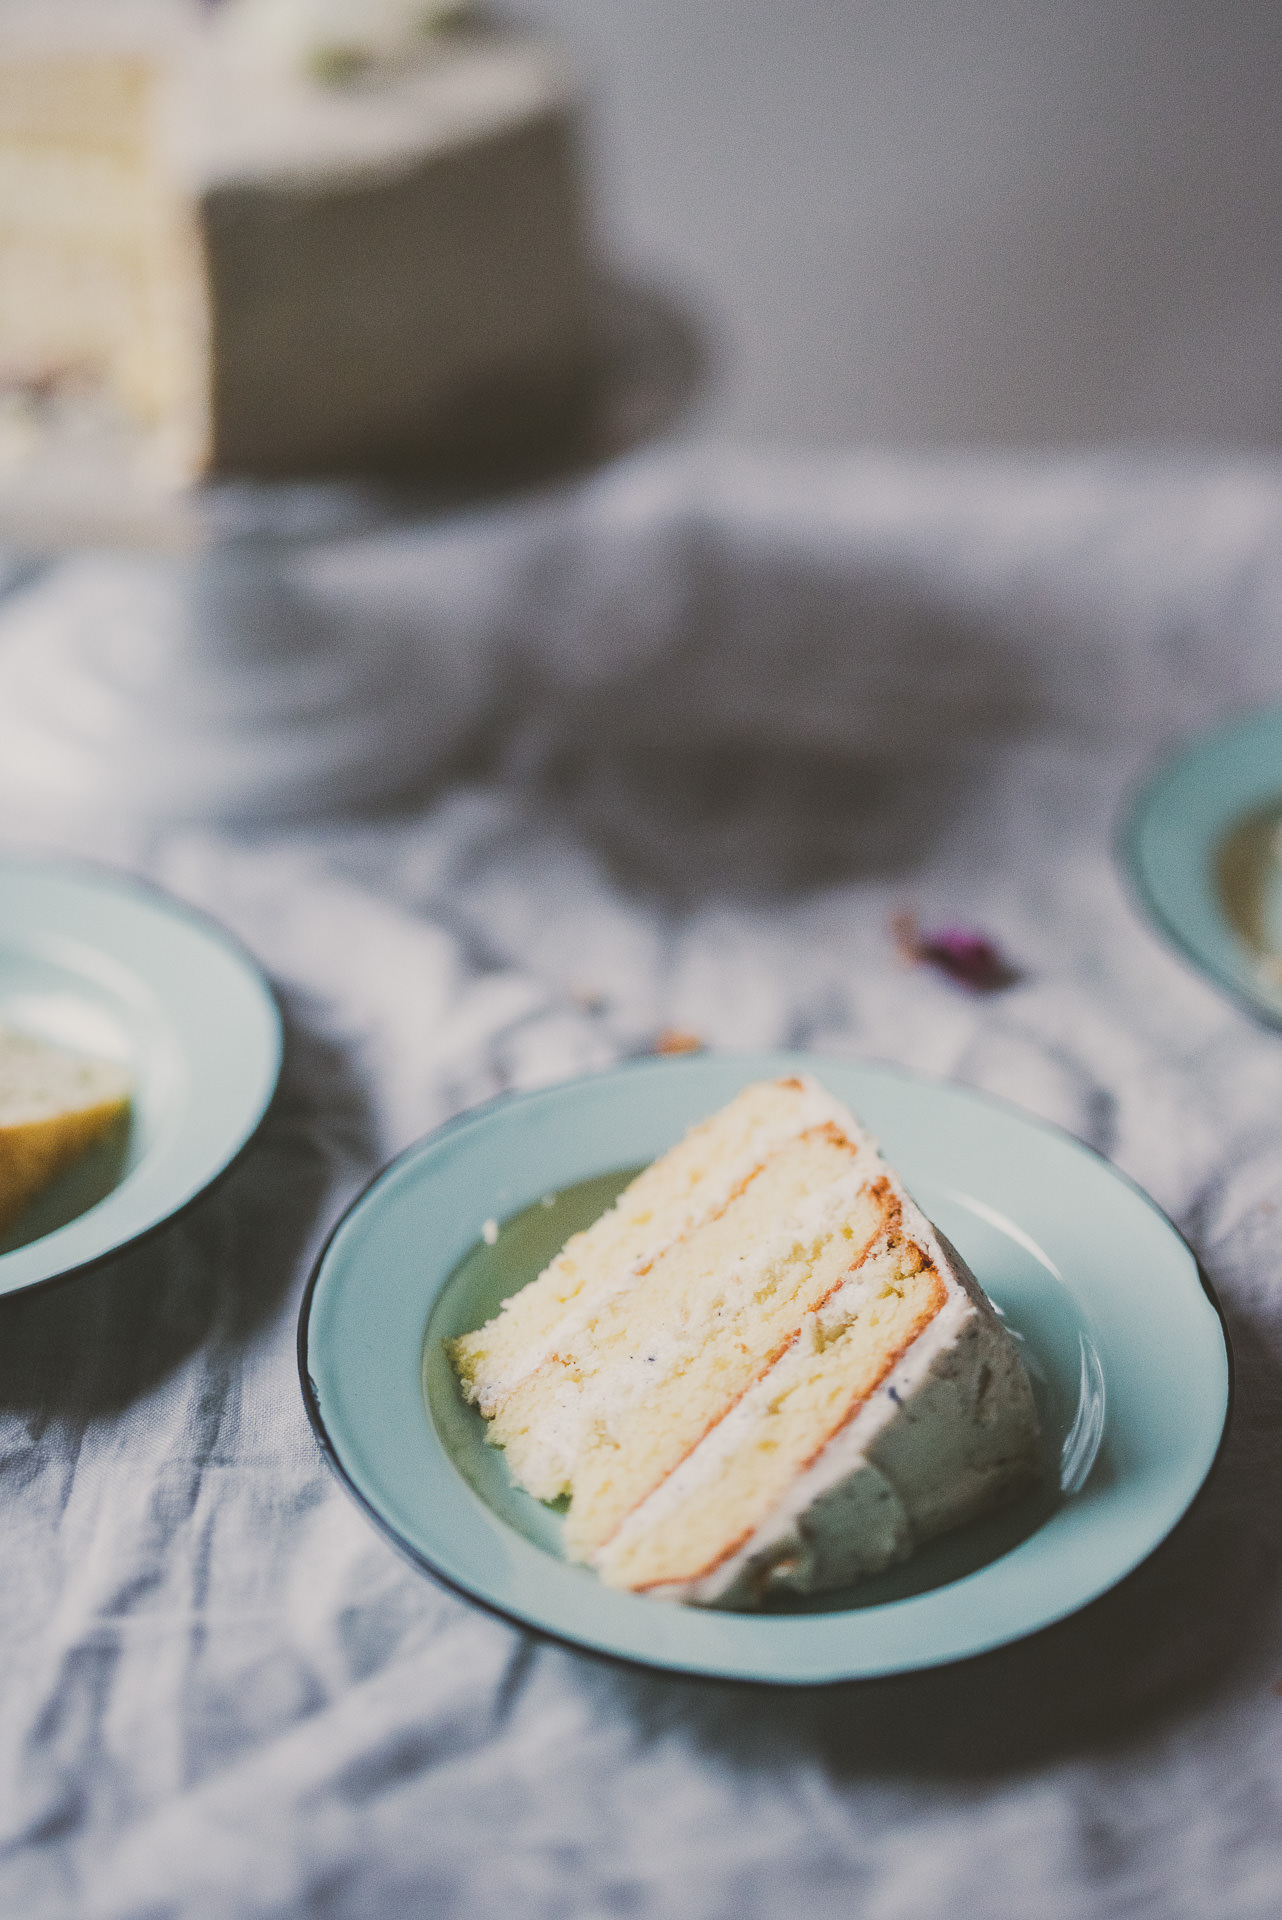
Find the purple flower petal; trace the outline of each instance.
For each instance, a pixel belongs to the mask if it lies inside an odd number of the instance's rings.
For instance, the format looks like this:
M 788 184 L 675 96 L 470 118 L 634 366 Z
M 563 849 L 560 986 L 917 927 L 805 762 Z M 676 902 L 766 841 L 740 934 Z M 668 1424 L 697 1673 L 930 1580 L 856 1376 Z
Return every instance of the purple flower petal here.
M 891 920 L 892 936 L 901 955 L 910 963 L 928 965 L 972 991 L 983 993 L 1000 991 L 1017 983 L 1021 975 L 992 941 L 977 931 L 959 927 L 949 927 L 933 933 L 923 934 L 918 929 L 915 917 L 909 913 L 897 913 Z

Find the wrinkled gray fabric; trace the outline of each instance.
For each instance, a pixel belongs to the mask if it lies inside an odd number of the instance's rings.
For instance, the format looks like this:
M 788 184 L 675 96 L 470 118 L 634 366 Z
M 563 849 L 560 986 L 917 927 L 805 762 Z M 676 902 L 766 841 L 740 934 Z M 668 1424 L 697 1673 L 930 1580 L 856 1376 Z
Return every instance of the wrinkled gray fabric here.
M 1255 1026 L 1176 960 L 1128 905 L 1109 844 L 1126 786 L 1162 746 L 1221 714 L 1282 696 L 1282 470 L 1232 462 L 860 457 L 819 463 L 716 454 L 651 456 L 557 499 L 312 557 L 308 589 L 489 651 L 497 693 L 411 802 L 377 817 L 266 834 L 186 829 L 101 843 L 233 927 L 280 985 L 290 1030 L 282 1090 L 256 1144 L 222 1185 L 145 1246 L 66 1286 L 0 1302 L 1 1911 L 45 1920 L 438 1914 L 693 1920 L 1194 1917 L 1263 1920 L 1282 1906 L 1282 1038 Z M 668 1023 L 722 1047 L 785 1043 L 893 1060 L 997 1092 L 1091 1141 L 1146 1187 L 1192 1239 L 1225 1305 L 1237 1359 L 1237 1410 L 1217 1475 L 1179 1531 L 1120 1588 L 1045 1634 L 956 1668 L 871 1684 L 779 1693 L 631 1671 L 532 1640 L 407 1569 L 326 1472 L 300 1406 L 293 1351 L 299 1292 L 328 1224 L 383 1158 L 468 1103 L 644 1052 Z M 987 930 L 1024 972 L 1013 990 L 979 999 L 896 960 L 886 922 L 898 907 Z

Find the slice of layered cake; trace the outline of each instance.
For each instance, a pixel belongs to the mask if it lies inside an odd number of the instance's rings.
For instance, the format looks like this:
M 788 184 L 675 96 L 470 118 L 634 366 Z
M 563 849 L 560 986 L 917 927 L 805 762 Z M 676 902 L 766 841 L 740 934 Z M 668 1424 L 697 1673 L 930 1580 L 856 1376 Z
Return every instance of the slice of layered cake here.
M 1038 1477 L 1037 1422 L 1029 1381 L 1014 1341 L 958 1255 L 928 1222 L 854 1116 L 811 1077 L 752 1084 L 632 1182 L 617 1203 L 484 1327 L 449 1344 L 465 1397 L 479 1407 L 517 1482 L 545 1502 L 568 1496 L 565 1547 L 611 1585 L 706 1605 L 753 1606 L 777 1590 L 812 1592 L 844 1585 L 907 1557 L 920 1543 L 1028 1489 Z
M 109 1131 L 129 1107 L 129 1077 L 119 1064 L 73 1052 L 15 1030 L 0 1027 L 0 1233 L 8 1229 L 32 1199 Z

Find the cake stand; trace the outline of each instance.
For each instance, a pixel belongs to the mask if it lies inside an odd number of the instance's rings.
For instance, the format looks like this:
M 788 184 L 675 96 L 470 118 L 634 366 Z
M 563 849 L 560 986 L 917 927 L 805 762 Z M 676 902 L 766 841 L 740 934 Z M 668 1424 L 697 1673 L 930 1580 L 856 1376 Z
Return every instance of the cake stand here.
M 448 487 L 407 476 L 256 484 L 224 482 L 175 493 L 147 480 L 138 447 L 74 416 L 33 423 L 31 444 L 0 478 L 0 546 L 31 561 L 25 578 L 0 601 L 0 827 L 22 834 L 77 831 L 101 822 L 281 821 L 384 802 L 424 777 L 485 706 L 500 664 L 480 645 L 461 646 L 426 623 L 354 620 L 305 588 L 308 551 L 402 527 L 441 524 L 505 497 L 520 507 L 667 430 L 698 387 L 705 361 L 687 322 L 662 300 L 635 290 L 615 289 L 609 301 L 608 347 L 578 420 L 555 445 Z

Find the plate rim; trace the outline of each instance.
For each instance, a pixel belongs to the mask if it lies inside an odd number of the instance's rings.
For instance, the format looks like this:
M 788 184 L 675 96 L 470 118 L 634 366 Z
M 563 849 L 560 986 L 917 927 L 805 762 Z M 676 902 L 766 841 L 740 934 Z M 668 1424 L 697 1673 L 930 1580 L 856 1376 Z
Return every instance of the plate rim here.
M 94 1272 L 101 1266 L 144 1243 L 181 1218 L 231 1174 L 254 1143 L 267 1118 L 279 1091 L 284 1055 L 284 1017 L 281 999 L 270 979 L 243 941 L 207 910 L 179 898 L 149 876 L 88 856 L 16 851 L 0 847 L 0 880 L 7 871 L 23 870 L 55 878 L 80 879 L 88 885 L 129 898 L 136 897 L 182 923 L 224 951 L 255 986 L 270 1017 L 274 1045 L 263 1094 L 243 1136 L 207 1178 L 160 1217 L 84 1259 L 7 1288 L 3 1286 L 5 1262 L 25 1246 L 0 1255 L 0 1302 L 52 1287 Z
M 448 1574 L 402 1534 L 365 1494 L 345 1465 L 326 1423 L 307 1358 L 312 1308 L 330 1249 L 349 1219 L 398 1167 L 455 1131 L 499 1109 L 599 1079 L 647 1068 L 680 1069 L 684 1063 L 652 1055 L 634 1056 L 598 1070 L 535 1088 L 506 1090 L 452 1116 L 398 1152 L 376 1171 L 331 1224 L 315 1259 L 301 1297 L 296 1330 L 296 1357 L 303 1405 L 323 1459 L 347 1495 L 405 1562 L 446 1590 L 541 1641 L 643 1673 L 662 1673 L 705 1683 L 805 1689 L 833 1685 L 864 1685 L 912 1672 L 941 1671 L 989 1656 L 1002 1648 L 1033 1637 L 1094 1604 L 1133 1575 L 1187 1520 L 1218 1472 L 1231 1426 L 1236 1392 L 1236 1363 L 1224 1309 L 1199 1255 L 1181 1229 L 1139 1183 L 1095 1147 L 1054 1122 L 1030 1113 L 1008 1098 L 958 1080 L 873 1056 L 824 1054 L 808 1050 L 707 1049 L 701 1058 L 758 1060 L 766 1054 L 813 1067 L 824 1063 L 877 1069 L 924 1088 L 939 1087 L 957 1091 L 1083 1153 L 1100 1164 L 1150 1210 L 1187 1253 L 1206 1299 L 1216 1316 L 1226 1364 L 1224 1409 L 1214 1453 L 1192 1496 L 1167 1528 L 1136 1558 L 1083 1601 L 1073 1601 L 1023 1629 L 1005 1633 L 973 1651 L 903 1664 L 871 1674 L 816 1675 L 736 1673 L 645 1656 L 587 1642 L 570 1631 L 533 1621 Z
M 1114 858 L 1133 908 L 1170 951 L 1187 964 L 1205 984 L 1261 1025 L 1282 1032 L 1282 1009 L 1225 971 L 1208 963 L 1179 922 L 1167 913 L 1151 883 L 1148 867 L 1141 854 L 1141 836 L 1165 786 L 1196 754 L 1215 748 L 1222 750 L 1244 732 L 1264 729 L 1271 721 L 1282 740 L 1282 706 L 1275 703 L 1226 716 L 1212 726 L 1168 744 L 1147 766 L 1128 783 L 1116 812 L 1113 830 Z M 1227 921 L 1223 923 L 1226 941 L 1233 937 Z M 1228 827 L 1236 816 L 1227 816 L 1220 827 Z

